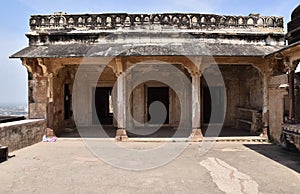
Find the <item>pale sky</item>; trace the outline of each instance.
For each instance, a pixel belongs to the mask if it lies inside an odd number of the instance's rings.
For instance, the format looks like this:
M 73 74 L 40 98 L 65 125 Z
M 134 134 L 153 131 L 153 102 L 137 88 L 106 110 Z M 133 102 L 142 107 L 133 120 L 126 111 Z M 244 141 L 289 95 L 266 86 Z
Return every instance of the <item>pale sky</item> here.
M 149 1 L 137 0 L 46 0 L 12 0 L 8 1 L 2 1 L 0 16 L 1 23 L 0 40 L 1 44 L 0 49 L 0 103 L 27 103 L 27 73 L 25 67 L 22 66 L 20 60 L 14 59 L 7 59 L 10 55 L 27 46 L 28 42 L 25 34 L 29 29 L 29 16 L 35 14 L 51 14 L 60 11 L 72 14 L 79 13 L 109 13 L 116 12 L 139 13 L 153 13 L 176 12 L 184 12 L 221 14 L 232 15 L 249 15 L 249 13 L 259 13 L 266 16 L 284 16 L 286 24 L 290 19 L 290 15 L 293 9 L 300 3 L 299 0 L 253 0 L 249 1 L 243 0 L 153 0 Z

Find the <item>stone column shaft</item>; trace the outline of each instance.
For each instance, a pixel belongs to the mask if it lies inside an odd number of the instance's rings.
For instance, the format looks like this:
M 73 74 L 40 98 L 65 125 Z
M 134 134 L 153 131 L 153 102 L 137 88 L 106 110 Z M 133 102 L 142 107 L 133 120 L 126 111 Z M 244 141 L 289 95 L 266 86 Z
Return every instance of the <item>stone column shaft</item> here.
M 289 84 L 289 120 L 291 120 L 291 121 L 295 119 L 295 102 L 294 85 L 294 80 L 295 70 L 291 68 L 291 70 L 290 70 L 288 75 L 289 77 L 288 76 Z
M 200 88 L 200 76 L 193 76 L 192 79 L 192 128 L 195 129 L 200 129 L 201 121 L 201 116 L 200 95 L 201 95 Z
M 118 141 L 123 141 L 128 139 L 126 131 L 126 117 L 127 111 L 126 106 L 127 102 L 126 97 L 126 84 L 125 75 L 120 74 L 118 77 L 117 82 L 117 128 L 116 135 L 115 139 Z
M 261 136 L 266 137 L 266 139 L 269 135 L 269 87 L 268 89 L 269 81 L 269 73 L 266 72 L 263 76 L 263 106 L 262 115 L 263 129 Z
M 193 75 L 192 76 L 192 133 L 190 137 L 191 141 L 198 141 L 202 140 L 203 137 L 201 129 L 201 76 L 197 74 Z

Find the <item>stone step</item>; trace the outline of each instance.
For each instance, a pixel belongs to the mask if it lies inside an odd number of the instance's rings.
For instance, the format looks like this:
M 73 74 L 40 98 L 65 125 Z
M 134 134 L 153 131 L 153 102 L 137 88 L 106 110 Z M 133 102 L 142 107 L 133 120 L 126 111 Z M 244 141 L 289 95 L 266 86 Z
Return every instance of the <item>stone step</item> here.
M 219 142 L 268 142 L 268 139 L 257 136 L 245 136 L 241 137 L 204 137 L 202 141 L 207 141 L 214 142 L 212 141 Z M 128 138 L 128 141 L 135 142 L 187 142 L 190 140 L 187 138 Z
M 242 136 L 240 137 L 204 137 L 202 141 L 198 141 L 201 142 L 206 141 L 206 142 L 210 141 L 208 142 L 269 142 L 267 138 L 265 138 L 257 136 Z M 188 142 L 191 140 L 188 138 L 131 138 L 129 137 L 125 142 Z M 86 138 L 87 140 L 92 141 L 113 141 L 116 139 L 114 138 Z M 74 138 L 61 137 L 57 139 L 60 140 L 81 140 L 81 138 L 80 137 Z

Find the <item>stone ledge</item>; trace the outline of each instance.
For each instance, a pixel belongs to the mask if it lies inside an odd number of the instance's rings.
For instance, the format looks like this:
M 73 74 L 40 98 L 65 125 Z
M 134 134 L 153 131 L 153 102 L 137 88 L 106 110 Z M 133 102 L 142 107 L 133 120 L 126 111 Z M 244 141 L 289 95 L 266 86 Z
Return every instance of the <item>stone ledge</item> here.
M 0 124 L 0 144 L 6 146 L 8 146 L 10 152 L 19 149 L 29 146 L 41 141 L 41 140 L 46 128 L 46 120 L 42 119 L 33 119 L 31 120 L 26 120 L 11 122 Z
M 41 121 L 45 121 L 45 119 L 27 119 L 25 120 L 15 121 L 11 122 L 3 123 L 0 124 L 0 129 L 2 129 L 4 127 L 15 126 L 20 125 L 24 125 L 33 123 Z

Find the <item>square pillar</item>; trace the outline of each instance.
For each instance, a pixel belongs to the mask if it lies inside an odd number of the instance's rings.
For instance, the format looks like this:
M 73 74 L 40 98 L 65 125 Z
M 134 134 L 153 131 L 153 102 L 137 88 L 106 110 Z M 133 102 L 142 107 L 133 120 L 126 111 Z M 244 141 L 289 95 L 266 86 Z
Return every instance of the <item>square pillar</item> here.
M 263 75 L 263 103 L 262 118 L 263 126 L 262 132 L 260 136 L 263 137 L 268 138 L 269 136 L 269 83 L 270 71 L 265 71 Z
M 294 90 L 295 86 L 294 82 L 295 68 L 291 67 L 292 68 L 289 68 L 288 78 L 289 84 L 289 118 L 290 122 L 294 122 L 295 120 L 295 94 Z
M 297 60 L 292 60 L 288 58 L 284 61 L 286 67 L 288 68 L 288 74 L 289 90 L 288 95 L 289 93 L 289 118 L 288 122 L 292 124 L 298 123 L 297 122 L 295 119 L 295 85 L 294 81 L 295 77 L 295 71 L 299 61 Z
M 115 140 L 118 141 L 123 141 L 128 139 L 128 137 L 126 131 L 126 117 L 127 111 L 126 107 L 127 102 L 126 97 L 126 84 L 125 75 L 123 74 L 119 74 L 117 81 L 117 100 L 116 98 L 117 104 L 117 113 L 116 117 L 117 121 L 117 128 Z
M 199 73 L 194 73 L 196 74 L 192 74 L 192 132 L 190 136 L 190 140 L 193 141 L 200 141 L 203 139 L 203 135 L 201 129 L 201 74 Z

